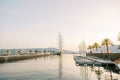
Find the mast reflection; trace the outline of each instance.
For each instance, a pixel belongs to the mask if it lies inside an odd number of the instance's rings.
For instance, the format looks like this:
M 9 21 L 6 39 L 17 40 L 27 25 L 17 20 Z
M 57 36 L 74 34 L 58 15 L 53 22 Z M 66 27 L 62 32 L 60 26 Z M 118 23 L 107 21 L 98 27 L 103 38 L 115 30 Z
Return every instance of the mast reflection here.
M 80 76 L 82 80 L 88 80 L 89 76 L 88 78 L 88 68 L 87 64 L 82 65 L 84 66 L 80 66 Z
M 60 56 L 59 54 L 59 80 L 62 80 L 62 74 L 63 76 L 62 69 L 62 52 Z

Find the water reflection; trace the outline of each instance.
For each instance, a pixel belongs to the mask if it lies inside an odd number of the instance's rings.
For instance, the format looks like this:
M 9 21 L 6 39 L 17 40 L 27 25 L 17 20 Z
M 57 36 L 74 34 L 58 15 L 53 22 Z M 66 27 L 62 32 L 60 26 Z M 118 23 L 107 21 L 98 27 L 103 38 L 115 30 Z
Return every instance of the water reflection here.
M 59 80 L 62 80 L 62 74 L 63 76 L 62 69 L 62 55 L 59 55 Z
M 80 65 L 80 76 L 82 80 L 120 80 L 120 75 L 111 71 L 111 67 L 110 69 L 109 67 L 110 70 L 108 70 L 105 69 L 101 66 L 89 66 L 86 64 L 82 65 Z
M 89 76 L 90 78 L 88 68 L 87 64 L 84 64 L 84 65 L 80 67 L 80 76 L 82 80 L 88 80 Z
M 38 59 L 29 59 L 20 61 L 12 62 L 8 63 L 0 64 L 0 80 L 99 80 L 98 78 L 101 77 L 101 79 L 100 80 L 110 80 L 110 73 L 108 71 L 110 70 L 106 70 L 104 69 L 103 73 L 101 75 L 97 74 L 96 75 L 96 70 L 98 70 L 98 66 L 90 67 L 92 66 L 85 65 L 81 66 L 77 66 L 75 65 L 75 61 L 73 59 L 73 55 L 69 54 L 65 54 L 62 56 L 56 56 L 56 55 L 37 58 Z M 118 80 L 120 80 L 120 75 L 116 73 L 117 74 L 113 73 L 112 72 L 113 78 L 118 78 Z M 100 70 L 103 68 L 99 67 Z M 86 73 L 88 74 L 85 74 Z
M 95 68 L 98 68 L 94 70 L 96 71 L 95 72 L 97 76 L 98 80 L 101 80 L 102 78 L 103 68 L 99 66 Z
M 108 69 L 107 69 L 99 65 L 96 66 L 92 65 L 82 64 L 84 65 L 79 65 L 80 72 L 80 76 L 81 80 L 120 80 L 120 75 L 117 73 L 112 72 L 111 68 L 113 67 L 107 66 L 106 67 L 110 68 Z

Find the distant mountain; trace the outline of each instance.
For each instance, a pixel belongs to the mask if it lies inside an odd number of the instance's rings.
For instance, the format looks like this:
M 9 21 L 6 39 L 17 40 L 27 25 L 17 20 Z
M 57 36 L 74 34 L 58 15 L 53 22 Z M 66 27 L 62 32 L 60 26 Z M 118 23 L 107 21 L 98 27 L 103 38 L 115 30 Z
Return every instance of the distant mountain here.
M 6 50 L 10 50 L 8 51 L 12 54 L 14 54 L 18 51 L 20 51 L 25 53 L 29 53 L 30 49 L 33 53 L 35 50 L 40 51 L 45 51 L 43 50 L 48 51 L 53 51 L 57 52 L 60 51 L 56 48 L 27 48 L 29 49 L 0 49 L 0 54 L 2 54 L 6 53 Z M 64 50 L 62 51 L 66 54 L 70 54 L 75 52 L 68 50 Z
M 115 45 L 113 46 L 109 46 L 109 51 L 112 53 L 120 53 L 120 49 L 118 49 L 119 45 Z M 101 48 L 98 48 L 97 52 L 95 48 L 93 51 L 93 53 L 101 53 L 101 52 L 105 53 L 106 51 L 106 47 L 105 46 Z
M 60 51 L 56 48 L 44 48 L 44 50 L 51 51 Z M 66 54 L 70 54 L 75 52 L 68 50 L 64 50 L 62 51 Z

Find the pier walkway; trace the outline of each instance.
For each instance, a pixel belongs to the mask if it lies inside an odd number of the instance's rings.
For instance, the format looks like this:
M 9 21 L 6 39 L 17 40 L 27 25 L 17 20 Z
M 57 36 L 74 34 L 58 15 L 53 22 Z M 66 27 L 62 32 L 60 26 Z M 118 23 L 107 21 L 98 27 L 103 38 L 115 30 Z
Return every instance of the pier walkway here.
M 80 65 L 84 65 L 85 64 L 90 65 L 103 66 L 108 65 L 114 67 L 118 65 L 114 62 L 110 60 L 104 60 L 100 58 L 96 57 L 92 57 L 88 56 L 87 57 L 79 56 L 74 56 L 74 61 L 75 59 L 76 64 Z M 120 68 L 119 65 L 118 67 Z
M 87 65 L 92 65 L 96 62 L 94 60 L 85 58 L 86 57 L 80 56 L 74 56 L 74 61 L 75 59 L 76 64 L 80 65 L 89 64 Z

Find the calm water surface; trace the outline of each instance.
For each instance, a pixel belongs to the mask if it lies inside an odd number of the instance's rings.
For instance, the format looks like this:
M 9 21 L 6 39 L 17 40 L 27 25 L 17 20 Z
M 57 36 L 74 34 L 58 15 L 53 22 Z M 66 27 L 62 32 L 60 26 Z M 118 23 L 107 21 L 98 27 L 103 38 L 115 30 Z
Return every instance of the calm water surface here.
M 97 75 L 92 69 L 90 66 L 77 66 L 76 67 L 75 62 L 73 58 L 73 55 L 69 54 L 65 54 L 64 56 L 63 54 L 63 57 L 56 56 L 52 56 L 36 58 L 27 60 L 19 61 L 8 63 L 6 63 L 0 64 L 0 80 L 88 80 L 86 79 L 91 80 L 102 80 L 109 78 L 110 75 L 108 71 L 104 71 L 102 75 Z M 120 80 L 120 75 L 115 73 L 112 73 L 112 76 L 113 74 L 115 78 L 119 78 L 119 80 Z M 102 79 L 98 79 L 99 76 Z

